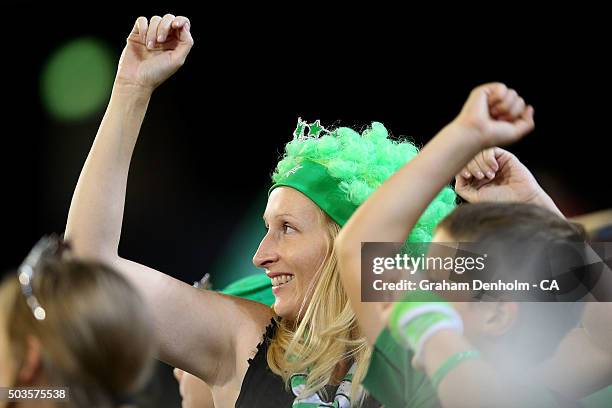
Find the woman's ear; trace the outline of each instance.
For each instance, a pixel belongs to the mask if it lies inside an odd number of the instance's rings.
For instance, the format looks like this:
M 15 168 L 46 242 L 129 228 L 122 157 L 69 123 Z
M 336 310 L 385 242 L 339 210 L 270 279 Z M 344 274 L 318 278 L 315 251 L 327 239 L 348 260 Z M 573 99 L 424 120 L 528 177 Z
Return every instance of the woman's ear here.
M 26 346 L 24 355 L 22 360 L 22 364 L 18 374 L 18 380 L 20 384 L 25 385 L 34 384 L 42 369 L 42 346 L 40 342 L 36 337 L 29 335 L 26 339 Z
M 518 314 L 518 304 L 515 302 L 496 302 L 487 309 L 487 314 L 482 329 L 485 335 L 493 337 L 500 337 L 510 330 L 516 321 Z

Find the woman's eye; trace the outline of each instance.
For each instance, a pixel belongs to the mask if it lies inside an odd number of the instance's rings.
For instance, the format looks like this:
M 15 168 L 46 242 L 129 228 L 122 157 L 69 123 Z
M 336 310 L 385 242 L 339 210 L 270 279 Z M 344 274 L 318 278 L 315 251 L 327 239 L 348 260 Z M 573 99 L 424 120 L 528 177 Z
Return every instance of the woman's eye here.
M 286 233 L 291 232 L 295 232 L 296 230 L 288 224 L 286 223 L 284 224 L 283 225 L 283 232 Z

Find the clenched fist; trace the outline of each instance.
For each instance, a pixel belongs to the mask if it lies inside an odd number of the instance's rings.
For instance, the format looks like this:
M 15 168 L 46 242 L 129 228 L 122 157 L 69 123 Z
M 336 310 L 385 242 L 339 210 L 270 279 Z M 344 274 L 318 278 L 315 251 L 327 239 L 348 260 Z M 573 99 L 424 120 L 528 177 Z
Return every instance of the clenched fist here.
M 511 144 L 530 132 L 534 127 L 533 115 L 534 111 L 532 107 L 525 104 L 524 100 L 513 90 L 500 83 L 491 83 L 477 87 L 472 91 L 461 112 L 454 121 L 465 129 L 476 135 L 482 148 Z
M 177 71 L 184 63 L 194 42 L 190 32 L 189 18 L 167 14 L 162 18 L 154 15 L 149 21 L 144 17 L 139 17 L 136 21 L 132 30 L 127 39 L 127 43 L 120 58 L 116 80 L 118 84 L 136 86 L 151 91 Z
M 455 191 L 463 198 L 470 202 L 523 202 L 527 203 L 536 201 L 541 195 L 545 194 L 530 171 L 511 153 L 500 148 L 496 147 L 481 151 L 456 177 Z

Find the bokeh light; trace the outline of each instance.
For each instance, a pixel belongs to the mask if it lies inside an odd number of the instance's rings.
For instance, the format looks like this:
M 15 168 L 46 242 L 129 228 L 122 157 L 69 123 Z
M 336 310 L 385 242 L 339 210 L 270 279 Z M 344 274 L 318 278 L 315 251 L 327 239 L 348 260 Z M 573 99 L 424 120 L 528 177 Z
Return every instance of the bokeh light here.
M 43 105 L 49 114 L 56 119 L 64 121 L 81 120 L 102 108 L 107 102 L 112 86 L 116 63 L 114 53 L 105 43 L 98 39 L 90 37 L 86 37 L 70 41 L 55 51 L 43 68 L 41 76 L 41 96 Z

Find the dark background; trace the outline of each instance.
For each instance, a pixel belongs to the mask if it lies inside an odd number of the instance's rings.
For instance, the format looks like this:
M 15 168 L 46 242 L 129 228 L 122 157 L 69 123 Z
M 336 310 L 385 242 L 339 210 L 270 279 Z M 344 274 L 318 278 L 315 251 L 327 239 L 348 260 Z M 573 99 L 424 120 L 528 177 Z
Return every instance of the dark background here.
M 192 283 L 210 269 L 218 286 L 253 269 L 223 271 L 223 265 L 247 265 L 264 225 L 252 227 L 264 209 L 269 176 L 299 117 L 309 120 L 320 119 L 326 126 L 349 125 L 360 129 L 374 121 L 383 122 L 393 135 L 408 135 L 421 146 L 457 114 L 472 87 L 488 81 L 502 81 L 514 88 L 536 109 L 536 131 L 511 149 L 530 169 L 568 217 L 610 207 L 609 180 L 610 67 L 603 42 L 607 33 L 593 17 L 583 29 L 576 26 L 586 22 L 580 15 L 543 17 L 539 22 L 555 23 L 554 29 L 535 26 L 542 36 L 531 35 L 532 23 L 520 18 L 502 19 L 498 13 L 477 21 L 455 19 L 454 24 L 417 14 L 346 9 L 339 13 L 317 8 L 290 9 L 232 5 L 218 10 L 190 7 L 87 3 L 41 7 L 32 1 L 4 5 L 2 140 L 1 154 L 3 247 L 0 268 L 3 272 L 17 266 L 34 242 L 45 232 L 63 232 L 72 191 L 105 109 L 76 122 L 59 122 L 47 114 L 40 102 L 40 76 L 42 67 L 53 51 L 71 39 L 90 35 L 105 41 L 118 57 L 137 16 L 171 13 L 190 17 L 195 44 L 185 66 L 154 93 L 131 167 L 120 254 Z

